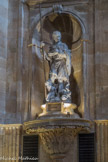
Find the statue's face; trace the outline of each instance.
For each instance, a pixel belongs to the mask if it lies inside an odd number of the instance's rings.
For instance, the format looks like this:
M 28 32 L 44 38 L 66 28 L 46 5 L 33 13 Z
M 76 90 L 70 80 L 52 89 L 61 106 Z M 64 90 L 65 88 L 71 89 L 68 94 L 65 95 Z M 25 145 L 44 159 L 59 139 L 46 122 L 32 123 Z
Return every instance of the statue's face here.
M 53 39 L 55 42 L 59 42 L 61 39 L 61 33 L 58 31 L 53 32 L 53 36 L 52 34 Z

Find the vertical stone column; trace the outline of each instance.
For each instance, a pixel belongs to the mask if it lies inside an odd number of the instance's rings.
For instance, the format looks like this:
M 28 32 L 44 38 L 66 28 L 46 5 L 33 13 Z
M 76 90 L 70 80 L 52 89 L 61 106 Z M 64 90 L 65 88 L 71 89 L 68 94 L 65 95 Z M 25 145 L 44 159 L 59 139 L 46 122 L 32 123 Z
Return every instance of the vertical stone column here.
M 6 68 L 7 52 L 7 39 L 8 23 L 8 0 L 4 0 L 6 1 L 0 1 L 0 123 L 4 123 L 5 109 L 6 101 L 5 103 L 6 91 Z
M 28 9 L 27 5 L 25 5 L 18 0 L 10 0 L 8 6 L 8 18 L 9 22 L 8 25 L 8 41 L 7 45 L 8 49 L 7 59 L 6 74 L 6 108 L 5 106 L 6 112 L 5 121 L 6 125 L 8 122 L 9 124 L 14 123 L 21 123 L 21 120 L 26 120 L 26 115 L 28 111 L 28 79 L 29 68 L 28 70 L 29 63 L 28 52 L 27 44 L 28 45 L 28 20 L 29 18 L 28 13 Z M 22 113 L 25 112 L 24 114 Z M 10 119 L 11 117 L 11 121 Z
M 107 162 L 108 158 L 108 120 L 97 120 L 96 123 L 96 150 L 97 150 L 96 154 L 97 162 Z
M 17 104 L 16 106 L 17 100 L 16 88 L 17 82 L 17 70 L 16 66 L 17 62 L 17 50 L 18 38 L 17 40 L 18 32 L 18 12 L 19 14 L 18 8 L 18 4 L 19 4 L 17 0 L 10 0 L 12 1 L 8 1 L 8 23 L 7 40 L 7 54 L 6 71 L 6 104 L 5 109 L 6 113 L 5 115 L 5 119 L 4 123 L 6 124 L 15 123 L 15 122 L 17 119 Z M 11 121 L 10 119 L 11 117 Z
M 17 114 L 20 113 L 21 113 L 21 122 L 28 120 L 30 104 L 30 86 L 31 86 L 29 82 L 30 74 L 30 57 L 31 55 L 29 51 L 28 44 L 30 44 L 29 41 L 29 8 L 26 3 L 23 3 L 23 0 L 19 2 L 19 22 L 18 26 L 19 30 L 18 35 L 18 48 L 17 65 L 17 108 L 18 106 Z

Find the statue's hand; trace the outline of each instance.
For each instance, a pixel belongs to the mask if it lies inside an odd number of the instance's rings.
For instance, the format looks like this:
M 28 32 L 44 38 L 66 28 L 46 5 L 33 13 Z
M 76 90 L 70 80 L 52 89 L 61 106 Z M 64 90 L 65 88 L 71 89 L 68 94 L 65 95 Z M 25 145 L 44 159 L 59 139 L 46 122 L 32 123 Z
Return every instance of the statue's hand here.
M 69 65 L 67 65 L 68 74 L 70 77 L 71 71 L 71 66 Z
M 66 59 L 66 55 L 64 54 L 59 54 L 59 58 L 64 59 L 62 58 Z
M 46 44 L 42 41 L 40 44 L 40 48 L 43 48 L 45 45 Z
M 49 58 L 50 57 L 58 55 L 58 52 L 53 52 L 55 53 L 48 53 Z
M 51 61 L 50 57 L 48 57 L 48 55 L 44 50 L 44 59 L 48 61 Z

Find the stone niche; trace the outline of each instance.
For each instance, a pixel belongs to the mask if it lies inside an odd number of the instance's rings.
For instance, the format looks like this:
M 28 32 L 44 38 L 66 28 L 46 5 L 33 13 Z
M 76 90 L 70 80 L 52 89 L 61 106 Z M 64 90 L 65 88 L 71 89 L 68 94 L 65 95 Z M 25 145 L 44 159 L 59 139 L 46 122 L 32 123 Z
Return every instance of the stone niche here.
M 81 25 L 77 18 L 70 13 L 71 12 L 66 12 L 64 7 L 62 6 L 58 6 L 58 8 L 61 7 L 61 12 L 57 11 L 57 7 L 53 6 L 43 9 L 43 6 L 41 10 L 42 17 L 40 23 L 40 15 L 38 6 L 35 10 L 31 10 L 31 40 L 32 44 L 37 44 L 37 46 L 41 46 L 40 45 L 41 40 L 46 43 L 44 50 L 47 52 L 49 49 L 50 44 L 52 44 L 52 40 L 51 35 L 53 31 L 57 30 L 61 32 L 62 36 L 62 42 L 66 43 L 71 51 L 72 51 L 72 73 L 70 77 L 70 87 L 72 94 L 72 102 L 76 104 L 77 106 L 76 113 L 77 111 L 81 117 L 82 115 L 84 105 L 83 96 L 83 69 L 83 46 L 82 39 L 83 33 Z M 45 77 L 48 80 L 49 68 L 47 61 L 45 61 L 45 65 L 43 65 L 43 57 L 40 51 L 40 48 L 36 47 L 32 47 L 31 54 L 32 52 L 33 58 L 33 80 L 32 85 L 33 83 L 32 92 L 32 96 L 31 113 L 34 114 L 34 108 L 32 107 L 37 107 L 37 109 L 42 105 L 40 104 L 44 103 L 44 93 L 45 95 L 44 88 Z M 45 66 L 45 69 L 46 75 L 44 75 L 43 66 Z

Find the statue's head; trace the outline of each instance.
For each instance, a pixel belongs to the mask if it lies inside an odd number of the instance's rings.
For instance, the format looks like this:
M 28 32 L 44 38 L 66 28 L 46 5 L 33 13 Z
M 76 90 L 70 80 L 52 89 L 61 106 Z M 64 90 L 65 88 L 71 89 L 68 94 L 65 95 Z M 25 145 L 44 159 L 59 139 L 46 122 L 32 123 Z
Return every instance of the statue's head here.
M 52 35 L 53 39 L 55 42 L 59 42 L 61 39 L 61 33 L 58 31 L 54 31 Z

